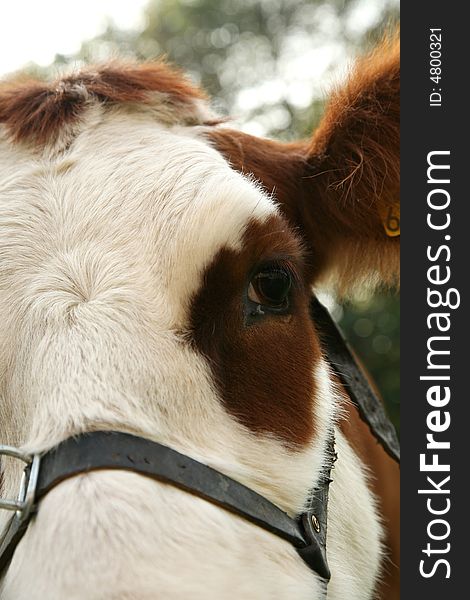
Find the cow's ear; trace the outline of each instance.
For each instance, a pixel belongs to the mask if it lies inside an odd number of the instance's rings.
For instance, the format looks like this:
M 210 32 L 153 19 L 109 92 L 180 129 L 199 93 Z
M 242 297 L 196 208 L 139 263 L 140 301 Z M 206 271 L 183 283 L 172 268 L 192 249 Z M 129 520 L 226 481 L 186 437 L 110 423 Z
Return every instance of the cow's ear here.
M 399 284 L 399 139 L 400 79 L 399 38 L 385 41 L 370 54 L 357 62 L 346 82 L 332 94 L 323 117 L 308 146 L 306 169 L 303 176 L 302 195 L 297 219 L 312 250 L 312 261 L 318 261 L 318 276 L 331 278 L 343 292 L 363 283 Z M 294 197 L 286 201 L 298 202 Z
M 278 201 L 285 215 L 303 236 L 306 243 L 311 283 L 331 283 L 342 293 L 364 283 L 398 285 L 399 267 L 399 42 L 397 37 L 383 42 L 370 54 L 357 61 L 345 83 L 332 93 L 320 124 L 310 140 L 290 143 L 284 143 L 259 138 L 224 128 L 214 128 L 208 135 L 234 168 L 255 176 Z

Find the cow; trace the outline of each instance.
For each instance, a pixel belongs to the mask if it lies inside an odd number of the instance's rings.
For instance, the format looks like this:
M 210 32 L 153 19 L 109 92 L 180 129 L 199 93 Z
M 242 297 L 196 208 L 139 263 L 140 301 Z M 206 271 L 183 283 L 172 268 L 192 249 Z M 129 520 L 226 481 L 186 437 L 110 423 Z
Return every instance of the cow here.
M 253 490 L 293 518 L 302 513 L 312 488 L 317 486 L 331 457 L 329 432 L 334 432 L 336 461 L 331 472 L 326 550 L 331 577 L 326 590 L 330 600 L 398 599 L 398 466 L 375 440 L 328 363 L 317 324 L 309 316 L 311 290 L 327 290 L 346 297 L 358 288 L 398 285 L 400 237 L 387 235 L 383 215 L 395 210 L 399 196 L 399 43 L 392 35 L 356 62 L 346 79 L 331 94 L 322 119 L 310 139 L 293 142 L 268 140 L 237 131 L 212 111 L 206 95 L 176 69 L 161 61 L 138 64 L 117 61 L 89 67 L 49 82 L 18 76 L 0 84 L 0 443 L 18 447 L 28 455 L 44 453 L 70 437 L 97 431 L 120 431 L 163 444 Z M 124 470 L 103 469 L 67 478 L 43 497 L 0 582 L 1 600 L 112 600 L 176 599 L 317 600 L 325 597 L 326 581 L 306 564 L 291 543 L 213 503 L 167 483 Z M 2 498 L 15 498 L 23 466 L 17 459 L 2 458 Z M 12 514 L 0 509 L 1 527 L 6 527 Z

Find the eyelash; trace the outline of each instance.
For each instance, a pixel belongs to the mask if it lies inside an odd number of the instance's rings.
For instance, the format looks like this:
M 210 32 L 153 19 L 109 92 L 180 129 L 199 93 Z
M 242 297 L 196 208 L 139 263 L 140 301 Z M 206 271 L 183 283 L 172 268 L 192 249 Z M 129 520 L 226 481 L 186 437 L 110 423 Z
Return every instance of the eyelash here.
M 287 272 L 290 276 L 292 281 L 293 287 L 300 287 L 301 279 L 297 270 L 295 266 L 290 259 L 286 259 L 278 258 L 264 263 L 258 271 L 259 272 L 265 269 L 269 268 L 274 271 L 283 272 Z

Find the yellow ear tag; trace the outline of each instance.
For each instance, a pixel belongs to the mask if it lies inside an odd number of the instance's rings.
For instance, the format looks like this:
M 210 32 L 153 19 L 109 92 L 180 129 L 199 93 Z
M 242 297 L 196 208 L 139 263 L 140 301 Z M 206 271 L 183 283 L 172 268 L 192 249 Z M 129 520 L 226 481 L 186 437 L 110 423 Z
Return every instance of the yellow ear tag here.
M 386 234 L 390 237 L 395 237 L 400 236 L 400 207 L 399 203 L 389 206 L 379 206 L 379 212 Z

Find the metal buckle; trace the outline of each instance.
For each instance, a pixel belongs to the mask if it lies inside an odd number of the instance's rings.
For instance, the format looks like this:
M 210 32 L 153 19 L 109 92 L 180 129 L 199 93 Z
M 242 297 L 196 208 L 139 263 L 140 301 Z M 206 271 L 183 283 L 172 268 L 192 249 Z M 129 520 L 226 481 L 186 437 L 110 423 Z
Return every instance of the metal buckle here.
M 39 472 L 40 458 L 39 454 L 30 455 L 14 447 L 5 445 L 0 445 L 0 456 L 8 456 L 20 460 L 26 464 L 25 468 L 23 472 L 18 495 L 16 500 L 6 499 L 0 499 L 0 510 L 4 510 L 15 511 L 17 518 L 21 524 L 28 519 L 34 506 L 36 490 Z

